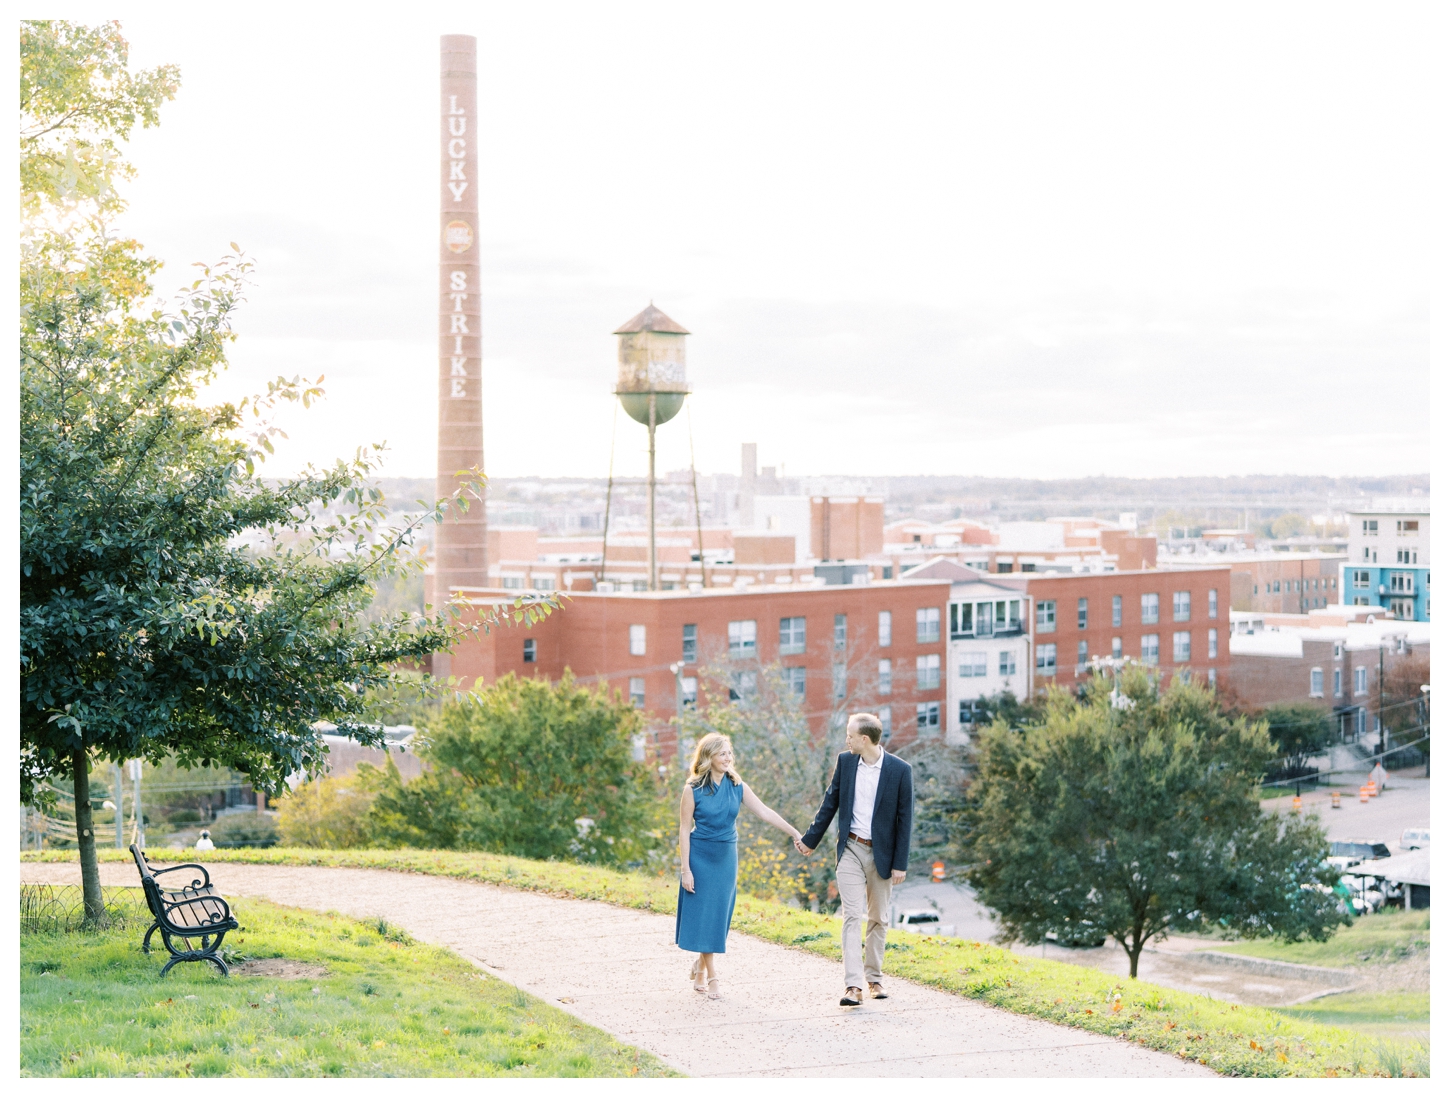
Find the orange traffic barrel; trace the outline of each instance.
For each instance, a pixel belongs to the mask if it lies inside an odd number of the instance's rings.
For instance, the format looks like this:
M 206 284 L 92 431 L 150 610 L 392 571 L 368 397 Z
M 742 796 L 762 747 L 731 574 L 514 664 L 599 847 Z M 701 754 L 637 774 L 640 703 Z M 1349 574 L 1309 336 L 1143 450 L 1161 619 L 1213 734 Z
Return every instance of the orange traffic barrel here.
M 935 861 L 932 866 L 932 870 L 931 877 L 934 882 L 944 882 L 945 878 L 945 866 L 943 861 Z
M 1366 788 L 1370 797 L 1377 797 L 1378 793 L 1377 783 L 1371 780 L 1366 783 Z
M 1359 792 L 1359 797 L 1360 803 L 1367 803 L 1369 798 L 1369 791 L 1367 786 L 1361 786 Z
M 1340 794 L 1337 790 L 1331 793 L 1331 806 L 1334 810 L 1340 808 Z
M 1296 814 L 1302 812 L 1302 799 L 1300 795 L 1296 794 L 1292 799 L 1292 809 Z

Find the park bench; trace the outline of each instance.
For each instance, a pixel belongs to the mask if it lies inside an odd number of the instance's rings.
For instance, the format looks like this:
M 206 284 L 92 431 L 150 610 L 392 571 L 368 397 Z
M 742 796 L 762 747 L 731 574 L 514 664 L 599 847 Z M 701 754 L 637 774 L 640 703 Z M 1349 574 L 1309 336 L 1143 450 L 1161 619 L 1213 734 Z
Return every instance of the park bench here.
M 216 966 L 223 976 L 229 975 L 229 968 L 218 952 L 226 932 L 239 927 L 226 901 L 216 893 L 205 867 L 191 863 L 162 868 L 151 866 L 143 851 L 133 844 L 130 848 L 139 871 L 148 908 L 154 920 L 143 940 L 143 952 L 149 953 L 152 935 L 159 931 L 163 942 L 171 957 L 161 971 L 162 977 L 175 965 L 184 961 L 206 961 Z M 192 879 L 187 884 L 163 885 L 157 878 L 182 871 L 193 871 Z

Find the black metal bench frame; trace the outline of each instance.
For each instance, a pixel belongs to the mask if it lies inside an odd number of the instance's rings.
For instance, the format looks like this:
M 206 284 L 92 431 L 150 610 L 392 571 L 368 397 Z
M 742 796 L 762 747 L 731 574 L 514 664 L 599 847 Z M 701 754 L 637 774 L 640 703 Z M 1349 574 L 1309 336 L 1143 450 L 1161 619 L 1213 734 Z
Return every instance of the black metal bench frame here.
M 159 974 L 164 977 L 173 966 L 184 961 L 210 961 L 224 977 L 229 975 L 229 967 L 218 953 L 226 932 L 240 928 L 226 901 L 215 892 L 206 869 L 199 864 L 187 863 L 163 868 L 153 867 L 134 843 L 130 848 L 139 871 L 148 908 L 154 919 L 143 940 L 142 950 L 149 954 L 151 938 L 157 931 L 171 957 Z M 163 875 L 188 870 L 198 873 L 190 882 L 175 888 L 163 886 L 157 879 Z

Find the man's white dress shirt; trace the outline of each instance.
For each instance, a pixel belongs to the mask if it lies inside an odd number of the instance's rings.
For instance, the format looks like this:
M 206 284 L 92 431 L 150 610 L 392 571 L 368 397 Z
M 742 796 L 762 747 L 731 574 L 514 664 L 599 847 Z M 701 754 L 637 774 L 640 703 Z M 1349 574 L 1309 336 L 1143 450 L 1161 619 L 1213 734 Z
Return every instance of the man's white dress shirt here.
M 850 832 L 868 840 L 871 838 L 871 827 L 875 801 L 885 753 L 882 749 L 874 763 L 867 763 L 864 756 L 858 756 L 858 763 L 850 828 Z

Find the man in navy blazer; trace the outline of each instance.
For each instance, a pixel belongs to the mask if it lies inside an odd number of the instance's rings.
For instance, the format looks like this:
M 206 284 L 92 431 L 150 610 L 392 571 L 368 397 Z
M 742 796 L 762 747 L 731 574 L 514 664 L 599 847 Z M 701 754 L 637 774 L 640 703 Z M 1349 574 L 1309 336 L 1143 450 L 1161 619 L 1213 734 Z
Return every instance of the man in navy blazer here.
M 841 1006 L 861 1006 L 864 987 L 877 999 L 888 998 L 881 984 L 891 888 L 905 880 L 912 828 L 913 797 L 911 765 L 881 748 L 882 724 L 874 714 L 852 714 L 847 723 L 847 750 L 838 757 L 831 784 L 810 828 L 794 843 L 801 854 L 809 854 L 819 843 L 833 818 L 840 812 L 837 845 L 837 882 L 843 918 L 842 945 L 847 988 Z M 861 921 L 864 914 L 867 922 L 864 965 Z

